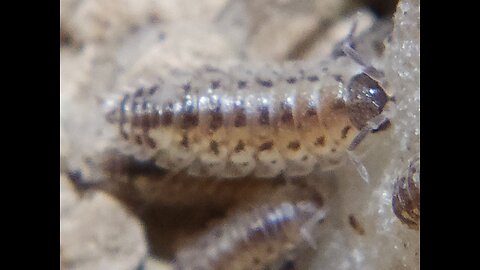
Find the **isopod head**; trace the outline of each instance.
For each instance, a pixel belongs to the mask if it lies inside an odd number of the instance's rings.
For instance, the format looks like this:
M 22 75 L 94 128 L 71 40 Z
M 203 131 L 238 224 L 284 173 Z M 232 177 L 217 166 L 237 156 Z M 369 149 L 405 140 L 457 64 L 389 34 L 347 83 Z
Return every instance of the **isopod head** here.
M 355 127 L 360 130 L 366 126 L 368 121 L 381 114 L 386 103 L 388 102 L 389 98 L 380 84 L 370 76 L 364 73 L 360 73 L 352 77 L 347 87 L 348 91 L 347 104 L 349 118 Z M 376 131 L 380 130 L 386 126 L 382 125 Z

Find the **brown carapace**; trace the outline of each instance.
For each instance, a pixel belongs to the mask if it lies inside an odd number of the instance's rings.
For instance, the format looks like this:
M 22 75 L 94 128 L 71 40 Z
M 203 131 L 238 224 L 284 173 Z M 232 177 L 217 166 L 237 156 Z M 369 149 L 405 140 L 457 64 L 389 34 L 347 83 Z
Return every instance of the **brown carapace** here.
M 419 230 L 420 224 L 420 157 L 416 157 L 411 160 L 407 169 L 399 176 L 394 185 L 392 203 L 393 211 L 400 221 L 412 229 Z

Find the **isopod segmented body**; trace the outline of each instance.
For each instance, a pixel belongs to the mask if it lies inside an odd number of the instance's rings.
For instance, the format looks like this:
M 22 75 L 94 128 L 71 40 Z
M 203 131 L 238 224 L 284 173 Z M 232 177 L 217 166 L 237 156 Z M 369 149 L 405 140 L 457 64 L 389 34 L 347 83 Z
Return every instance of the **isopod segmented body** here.
M 145 158 L 154 159 L 158 166 L 174 171 L 187 170 L 191 175 L 231 178 L 252 175 L 263 178 L 275 177 L 282 173 L 288 177 L 309 175 L 317 167 L 327 170 L 340 164 L 347 149 L 358 135 L 360 130 L 368 125 L 368 121 L 381 114 L 388 99 L 383 89 L 377 81 L 363 72 L 348 75 L 346 84 L 343 80 L 344 75 L 338 76 L 318 67 L 311 70 L 294 69 L 281 69 L 256 74 L 245 71 L 235 71 L 228 74 L 219 70 L 207 69 L 196 76 L 173 83 L 159 83 L 147 88 L 141 88 L 131 94 L 127 94 L 108 111 L 107 120 L 117 125 L 123 138 L 140 149 Z
M 420 225 L 420 161 L 419 157 L 415 157 L 409 164 L 408 169 L 403 174 L 399 176 L 394 185 L 392 204 L 393 210 L 395 214 L 400 220 L 403 223 L 412 229 L 418 230 Z
M 321 209 L 321 202 L 316 200 L 301 200 L 297 201 L 282 201 L 275 203 L 264 204 L 248 211 L 236 212 L 221 223 L 209 230 L 190 245 L 179 250 L 176 256 L 176 269 L 181 270 L 195 269 L 200 270 L 241 269 L 263 269 L 286 258 L 288 254 L 312 239 L 306 239 L 311 231 L 313 225 L 321 221 L 325 214 Z

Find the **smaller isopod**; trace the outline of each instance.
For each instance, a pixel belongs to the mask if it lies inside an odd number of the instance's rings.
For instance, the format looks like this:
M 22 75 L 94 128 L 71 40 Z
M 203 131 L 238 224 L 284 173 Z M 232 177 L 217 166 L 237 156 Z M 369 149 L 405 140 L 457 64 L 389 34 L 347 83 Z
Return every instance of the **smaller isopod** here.
M 304 177 L 319 169 L 325 171 L 332 170 L 342 165 L 346 153 L 350 156 L 359 169 L 363 178 L 368 180 L 368 175 L 352 153 L 368 134 L 386 129 L 389 123 L 383 112 L 391 97 L 387 95 L 380 80 L 383 73 L 372 66 L 347 44 L 341 47 L 350 60 L 344 63 L 338 59 L 312 66 L 302 62 L 294 65 L 267 66 L 254 71 L 237 66 L 226 71 L 210 68 L 205 68 L 184 77 L 174 77 L 146 86 L 124 95 L 121 100 L 105 102 L 106 120 L 117 128 L 126 152 L 141 160 L 153 160 L 157 166 L 175 173 L 184 172 L 193 176 L 228 179 L 252 176 L 259 178 L 273 178 L 282 175 L 288 178 Z M 345 65 L 342 70 L 334 70 L 333 63 Z
M 177 253 L 175 265 L 177 270 L 185 270 L 194 269 L 198 270 L 241 269 L 264 269 L 273 263 L 280 261 L 291 252 L 304 243 L 310 243 L 314 245 L 313 239 L 310 233 L 314 225 L 324 218 L 325 212 L 321 207 L 321 201 L 314 199 L 313 200 L 283 201 L 276 203 L 263 204 L 246 211 L 235 212 L 221 223 L 215 226 L 202 235 L 192 244 L 183 248 Z
M 408 167 L 397 179 L 394 185 L 392 203 L 393 211 L 402 223 L 405 224 L 412 229 L 418 230 L 420 225 L 420 157 L 415 157 L 410 162 Z

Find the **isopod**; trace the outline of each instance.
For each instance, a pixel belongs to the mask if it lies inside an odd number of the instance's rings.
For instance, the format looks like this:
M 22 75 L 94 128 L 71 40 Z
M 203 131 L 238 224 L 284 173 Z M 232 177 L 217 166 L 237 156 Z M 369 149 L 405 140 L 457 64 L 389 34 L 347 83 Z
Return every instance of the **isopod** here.
M 419 157 L 415 157 L 410 161 L 409 166 L 406 171 L 401 174 L 397 179 L 394 185 L 392 204 L 393 211 L 400 221 L 412 229 L 418 230 L 420 225 L 420 161 Z
M 312 226 L 324 219 L 325 212 L 321 207 L 321 202 L 317 200 L 300 200 L 296 201 L 282 201 L 275 203 L 270 202 L 253 208 L 251 210 L 236 212 L 199 237 L 195 242 L 181 249 L 177 253 L 175 263 L 176 269 L 181 270 L 194 269 L 198 270 L 241 269 L 262 269 L 281 260 L 291 252 L 302 245 L 310 242 L 314 243 L 311 234 Z
M 134 92 L 124 95 L 119 103 L 109 102 L 107 120 L 117 126 L 120 134 L 132 147 L 136 144 L 138 158 L 153 159 L 158 166 L 175 172 L 184 171 L 196 176 L 210 176 L 220 178 L 237 178 L 252 175 L 261 178 L 271 178 L 282 174 L 288 177 L 306 176 L 318 168 L 326 171 L 339 166 L 346 152 L 354 148 L 370 132 L 384 129 L 388 120 L 381 115 L 389 98 L 380 84 L 370 73 L 356 70 L 339 74 L 329 71 L 328 67 L 303 68 L 284 66 L 259 72 L 237 69 L 227 72 L 216 69 L 207 68 L 183 80 L 174 80 L 159 82 L 147 87 L 141 87 Z

